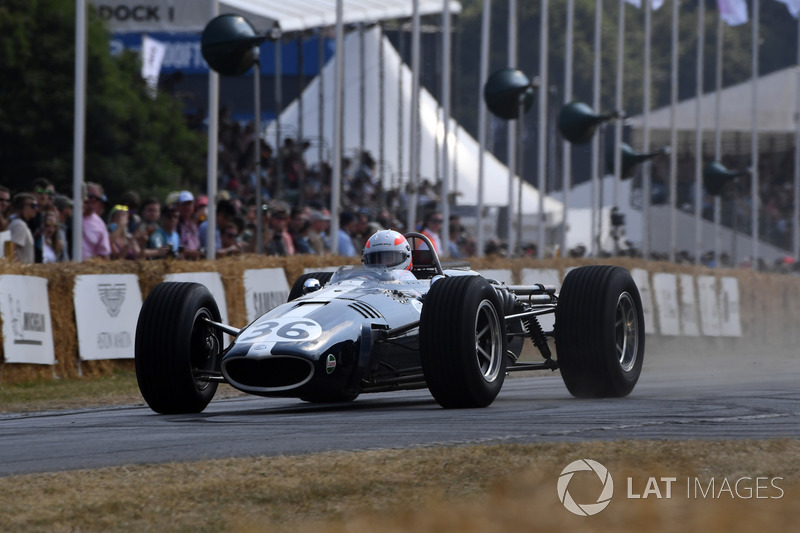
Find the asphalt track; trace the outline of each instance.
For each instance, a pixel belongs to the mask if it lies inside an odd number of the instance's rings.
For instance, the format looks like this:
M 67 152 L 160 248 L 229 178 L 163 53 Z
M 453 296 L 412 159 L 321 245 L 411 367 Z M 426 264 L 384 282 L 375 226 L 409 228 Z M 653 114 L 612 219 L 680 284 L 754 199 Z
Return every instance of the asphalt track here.
M 157 415 L 144 405 L 41 413 L 0 415 L 0 476 L 6 475 L 135 464 L 265 455 L 301 454 L 334 450 L 359 450 L 481 443 L 511 443 L 631 439 L 757 439 L 800 436 L 800 360 L 792 359 L 765 364 L 742 360 L 689 364 L 671 364 L 668 357 L 660 357 L 660 363 L 647 365 L 636 388 L 629 397 L 619 399 L 581 400 L 570 397 L 558 374 L 508 378 L 497 400 L 488 409 L 442 410 L 426 390 L 364 395 L 352 403 L 320 407 L 291 399 L 269 399 L 250 396 L 213 401 L 201 415 Z

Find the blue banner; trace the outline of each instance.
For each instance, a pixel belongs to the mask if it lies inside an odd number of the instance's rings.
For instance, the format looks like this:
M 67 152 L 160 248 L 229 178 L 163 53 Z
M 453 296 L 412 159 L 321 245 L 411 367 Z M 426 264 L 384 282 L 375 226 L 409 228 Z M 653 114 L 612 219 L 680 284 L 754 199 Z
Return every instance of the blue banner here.
M 147 33 L 148 36 L 165 44 L 167 47 L 160 74 L 169 74 L 179 71 L 186 75 L 208 74 L 209 68 L 202 56 L 200 34 L 170 33 Z M 319 56 L 318 35 L 303 39 L 303 75 L 311 77 L 316 76 L 319 69 Z M 282 42 L 281 62 L 282 76 L 298 76 L 298 40 Z M 142 34 L 120 33 L 112 35 L 110 42 L 112 54 L 116 54 L 126 50 L 140 51 L 142 44 Z M 265 42 L 260 49 L 262 75 L 269 76 L 275 74 L 275 43 Z M 324 39 L 324 63 L 333 56 L 335 45 L 334 39 Z M 245 75 L 252 76 L 252 69 Z

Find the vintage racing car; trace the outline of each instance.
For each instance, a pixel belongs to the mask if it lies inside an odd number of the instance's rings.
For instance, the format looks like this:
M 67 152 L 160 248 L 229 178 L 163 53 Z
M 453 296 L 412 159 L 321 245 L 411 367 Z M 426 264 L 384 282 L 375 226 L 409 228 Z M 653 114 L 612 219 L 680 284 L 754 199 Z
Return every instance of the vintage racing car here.
M 441 262 L 426 236 L 412 231 L 404 235 L 413 245 L 413 276 L 401 276 L 392 269 L 345 265 L 336 271 L 305 274 L 296 279 L 287 302 L 267 312 L 242 329 L 221 323 L 217 304 L 204 285 L 170 281 L 158 284 L 145 299 L 138 321 L 135 342 L 135 366 L 140 391 L 151 409 L 159 413 L 194 413 L 204 411 L 221 382 L 247 393 L 268 397 L 295 397 L 310 402 L 347 402 L 364 393 L 427 387 L 438 403 L 445 408 L 486 407 L 494 401 L 508 372 L 558 368 L 570 393 L 577 397 L 621 397 L 630 393 L 638 381 L 643 361 L 645 338 L 642 304 L 636 284 L 625 269 L 614 266 L 583 266 L 568 272 L 558 295 L 552 285 L 510 286 L 481 276 L 465 263 Z M 520 355 L 527 337 L 543 359 L 535 362 L 521 361 Z M 537 317 L 555 314 L 554 330 L 544 331 Z M 231 344 L 223 346 L 224 332 L 233 336 Z M 556 354 L 551 353 L 548 338 L 554 338 Z

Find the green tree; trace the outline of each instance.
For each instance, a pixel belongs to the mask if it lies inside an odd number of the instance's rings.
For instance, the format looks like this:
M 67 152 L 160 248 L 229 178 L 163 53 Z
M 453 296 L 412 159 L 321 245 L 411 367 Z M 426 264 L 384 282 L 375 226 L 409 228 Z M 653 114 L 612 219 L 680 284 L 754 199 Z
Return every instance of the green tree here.
M 71 192 L 73 162 L 75 27 L 75 2 L 71 0 L 4 0 L 0 6 L 0 180 L 11 189 L 24 190 L 32 179 L 41 176 L 52 180 L 60 192 Z M 130 52 L 111 57 L 108 36 L 101 20 L 90 10 L 88 30 L 88 60 L 85 179 L 102 183 L 112 201 L 124 191 L 132 189 L 144 194 L 159 193 L 179 188 L 200 188 L 204 182 L 206 142 L 205 136 L 186 127 L 181 103 L 168 95 L 160 94 L 154 99 L 149 96 L 141 76 L 139 58 Z

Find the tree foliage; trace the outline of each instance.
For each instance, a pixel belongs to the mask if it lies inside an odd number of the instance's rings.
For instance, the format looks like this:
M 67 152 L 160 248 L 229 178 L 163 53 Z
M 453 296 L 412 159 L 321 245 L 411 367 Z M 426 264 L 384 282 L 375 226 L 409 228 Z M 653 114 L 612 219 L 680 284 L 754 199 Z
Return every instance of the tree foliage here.
M 0 181 L 13 190 L 24 190 L 35 177 L 46 177 L 55 183 L 58 191 L 66 193 L 72 190 L 74 118 L 75 6 L 74 0 L 4 0 L 0 5 Z M 182 187 L 202 186 L 205 173 L 205 135 L 186 128 L 181 102 L 161 93 L 154 99 L 149 96 L 141 76 L 138 56 L 127 52 L 113 58 L 110 53 L 108 35 L 101 21 L 90 11 L 88 30 L 88 70 L 86 94 L 85 180 L 101 183 L 112 200 L 126 190 L 132 189 L 142 193 L 158 193 Z

